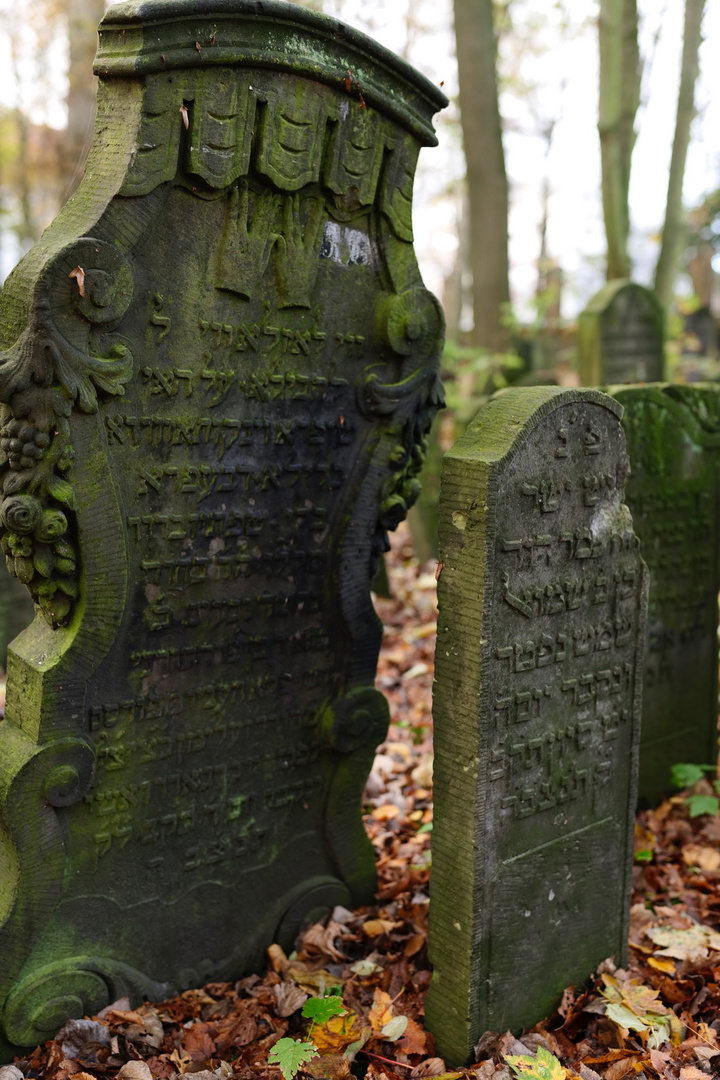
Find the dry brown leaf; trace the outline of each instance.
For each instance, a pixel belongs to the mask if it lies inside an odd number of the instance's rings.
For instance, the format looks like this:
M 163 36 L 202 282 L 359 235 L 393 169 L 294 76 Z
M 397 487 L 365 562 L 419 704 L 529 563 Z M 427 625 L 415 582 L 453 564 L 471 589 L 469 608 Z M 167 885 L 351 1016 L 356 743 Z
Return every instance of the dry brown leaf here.
M 398 806 L 391 803 L 387 803 L 373 809 L 371 816 L 377 821 L 386 821 L 391 820 L 399 816 L 401 812 Z
M 682 851 L 682 857 L 684 862 L 689 866 L 696 866 L 703 870 L 710 871 L 720 869 L 720 851 L 710 846 L 688 843 L 683 846 Z
M 309 996 L 302 989 L 292 982 L 282 982 L 274 986 L 273 990 L 277 1003 L 276 1010 L 279 1016 L 283 1018 L 288 1017 L 302 1007 Z
M 628 1057 L 626 1058 L 617 1060 L 609 1065 L 605 1073 L 605 1080 L 621 1080 L 621 1078 L 631 1073 L 635 1072 L 635 1059 Z
M 446 1066 L 444 1060 L 438 1057 L 435 1057 L 427 1059 L 416 1066 L 410 1074 L 411 1080 L 425 1080 L 425 1078 L 432 1078 L 442 1076 L 446 1071 Z
M 334 946 L 334 941 L 342 933 L 342 926 L 331 920 L 325 928 L 320 922 L 310 926 L 302 938 L 302 951 L 310 955 L 319 955 L 341 963 L 346 957 Z
M 420 933 L 412 936 L 406 943 L 403 950 L 405 956 L 409 958 L 414 956 L 421 950 L 425 943 L 427 938 L 426 933 Z
M 69 273 L 68 277 L 72 279 L 76 279 L 77 281 L 79 293 L 82 298 L 85 298 L 85 270 L 79 265 Z
M 215 1044 L 209 1033 L 205 1024 L 195 1024 L 184 1032 L 183 1044 L 191 1059 L 197 1062 L 209 1060 L 215 1053 Z
M 410 1055 L 425 1055 L 427 1052 L 427 1035 L 423 1028 L 415 1021 L 408 1017 L 407 1027 L 401 1038 L 396 1042 L 396 1046 L 404 1053 Z M 442 1072 L 445 1072 L 444 1066 Z
M 680 1074 L 680 1080 L 708 1080 L 708 1074 L 697 1067 L 692 1065 L 681 1067 Z
M 182 104 L 179 109 L 181 113 L 184 126 L 186 130 L 189 128 L 189 119 L 188 110 L 186 105 Z
M 284 973 L 291 966 L 282 948 L 277 944 L 273 944 L 268 947 L 267 952 L 271 967 L 276 973 Z

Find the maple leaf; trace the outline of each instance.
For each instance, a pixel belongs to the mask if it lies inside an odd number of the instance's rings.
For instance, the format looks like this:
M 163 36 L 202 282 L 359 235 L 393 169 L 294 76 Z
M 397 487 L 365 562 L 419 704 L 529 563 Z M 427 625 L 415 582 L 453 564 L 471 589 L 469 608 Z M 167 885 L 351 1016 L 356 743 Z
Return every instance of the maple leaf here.
M 569 1073 L 557 1058 L 543 1047 L 538 1047 L 536 1056 L 528 1055 L 505 1056 L 505 1060 L 517 1077 L 521 1080 L 528 1078 L 532 1080 L 565 1080 Z
M 685 801 L 690 817 L 693 818 L 707 814 L 712 816 L 717 815 L 720 811 L 720 800 L 715 796 L 697 794 L 699 795 L 690 795 Z
M 332 1016 L 344 1016 L 347 1012 L 340 997 L 332 995 L 322 997 L 307 998 L 302 1009 L 302 1015 L 319 1025 L 325 1024 Z
M 331 1054 L 344 1052 L 353 1044 L 363 1037 L 363 1032 L 358 1022 L 359 1018 L 355 1013 L 347 1012 L 343 1016 L 337 1015 L 331 1016 L 327 1021 L 321 1024 L 312 1024 L 309 1033 L 321 1054 Z
M 273 1046 L 268 1057 L 269 1063 L 278 1065 L 285 1080 L 291 1080 L 300 1071 L 301 1067 L 318 1055 L 317 1047 L 311 1042 L 306 1042 L 289 1038 L 282 1038 Z
M 621 1028 L 638 1032 L 647 1042 L 648 1048 L 656 1048 L 666 1041 L 679 1041 L 680 1035 L 679 1024 L 675 1015 L 660 1002 L 657 991 L 644 985 L 634 978 L 621 983 L 614 977 L 604 973 L 603 980 L 605 987 L 600 991 L 606 1002 L 605 1015 Z

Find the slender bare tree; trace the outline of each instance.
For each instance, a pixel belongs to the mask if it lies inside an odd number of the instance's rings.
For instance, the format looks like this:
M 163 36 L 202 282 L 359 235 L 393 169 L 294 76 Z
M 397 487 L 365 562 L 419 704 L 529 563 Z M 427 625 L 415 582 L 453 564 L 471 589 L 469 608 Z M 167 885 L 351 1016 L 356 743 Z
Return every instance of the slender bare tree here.
M 673 298 L 673 292 L 685 231 L 682 200 L 682 191 L 691 126 L 695 113 L 695 88 L 699 71 L 699 50 L 701 42 L 701 29 L 706 0 L 686 0 L 685 9 L 683 47 L 676 120 L 669 175 L 661 248 L 655 274 L 655 289 L 666 310 Z

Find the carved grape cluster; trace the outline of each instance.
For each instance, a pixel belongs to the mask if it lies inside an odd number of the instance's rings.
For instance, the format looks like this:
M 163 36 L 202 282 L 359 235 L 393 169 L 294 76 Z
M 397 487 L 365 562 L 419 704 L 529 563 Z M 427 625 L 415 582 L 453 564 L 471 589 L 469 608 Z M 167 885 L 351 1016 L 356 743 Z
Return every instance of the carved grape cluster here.
M 0 540 L 8 570 L 30 589 L 31 594 L 53 625 L 62 625 L 71 612 L 73 600 L 77 598 L 78 588 L 75 578 L 77 567 L 76 554 L 72 543 L 66 536 L 68 529 L 67 517 L 62 510 L 45 507 L 34 496 L 22 494 L 7 496 L 0 506 L 0 524 L 7 530 Z
M 15 470 L 29 469 L 35 466 L 44 456 L 47 449 L 50 445 L 51 438 L 48 432 L 39 430 L 25 420 L 10 419 L 0 429 L 0 447 L 7 456 L 10 467 Z

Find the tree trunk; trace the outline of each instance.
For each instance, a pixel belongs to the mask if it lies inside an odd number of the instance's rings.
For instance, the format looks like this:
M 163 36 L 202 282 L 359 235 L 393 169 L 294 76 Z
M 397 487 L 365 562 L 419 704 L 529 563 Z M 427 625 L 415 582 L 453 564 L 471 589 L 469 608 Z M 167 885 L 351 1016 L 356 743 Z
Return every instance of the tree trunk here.
M 655 289 L 666 311 L 672 300 L 676 274 L 684 236 L 682 196 L 683 182 L 692 121 L 695 115 L 695 87 L 699 70 L 699 50 L 701 42 L 701 27 L 705 4 L 705 0 L 686 0 L 682 61 L 675 129 L 668 182 L 665 216 L 661 245 L 655 276 Z
M 599 19 L 599 109 L 598 126 L 601 146 L 603 211 L 607 241 L 607 280 L 630 277 L 631 269 L 627 248 L 629 232 L 629 210 L 628 203 L 631 160 L 635 139 L 634 123 L 640 99 L 641 70 L 638 41 L 637 0 L 601 0 Z
M 68 112 L 68 124 L 63 146 L 61 187 L 63 203 L 70 198 L 78 186 L 83 176 L 85 160 L 92 141 L 96 102 L 96 89 L 97 79 L 91 72 L 97 46 L 97 26 L 105 11 L 106 5 L 105 0 L 65 0 L 69 45 L 69 86 L 67 98 Z
M 470 207 L 470 262 L 473 278 L 474 329 L 471 343 L 499 353 L 509 347 L 509 330 L 503 323 L 509 300 L 508 269 L 508 189 L 499 113 L 496 71 L 496 40 L 494 30 L 492 0 L 454 0 L 455 31 L 459 74 L 459 92 Z

